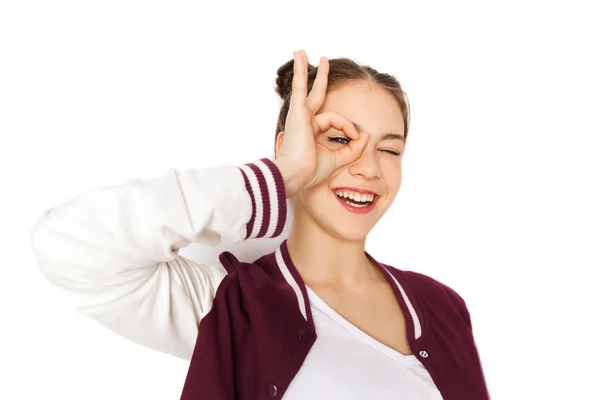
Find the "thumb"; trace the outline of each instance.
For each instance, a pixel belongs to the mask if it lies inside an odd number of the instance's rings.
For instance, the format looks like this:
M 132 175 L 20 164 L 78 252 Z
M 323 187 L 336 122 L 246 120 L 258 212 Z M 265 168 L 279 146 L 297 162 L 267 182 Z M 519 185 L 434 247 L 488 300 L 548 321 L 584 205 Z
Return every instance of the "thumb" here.
M 365 132 L 361 132 L 358 139 L 352 140 L 345 146 L 340 149 L 333 152 L 335 163 L 335 169 L 339 168 L 357 160 L 361 155 L 370 137 L 369 133 Z

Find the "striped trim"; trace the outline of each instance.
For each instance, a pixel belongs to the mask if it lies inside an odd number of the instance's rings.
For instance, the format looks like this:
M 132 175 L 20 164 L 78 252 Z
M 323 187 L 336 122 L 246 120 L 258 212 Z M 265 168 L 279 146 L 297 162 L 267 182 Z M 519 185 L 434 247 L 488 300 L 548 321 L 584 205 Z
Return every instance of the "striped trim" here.
M 308 320 L 306 310 L 306 305 L 305 300 L 300 287 L 292 275 L 289 267 L 285 262 L 281 251 L 282 243 L 277 249 L 275 253 L 277 264 L 281 272 L 287 283 L 291 286 L 295 293 L 297 298 L 300 310 L 305 320 Z
M 258 234 L 258 228 L 262 219 L 262 199 L 260 195 L 259 184 L 252 170 L 245 165 L 239 166 L 244 178 L 246 189 L 250 195 L 252 206 L 252 215 L 250 220 L 246 226 L 247 231 L 245 239 L 252 237 L 256 237 Z M 253 194 L 258 193 L 258 198 Z M 258 219 L 259 223 L 255 224 Z
M 243 176 L 246 188 L 251 197 L 252 213 L 250 220 L 246 226 L 246 235 L 245 239 L 251 238 L 274 237 L 278 236 L 282 233 L 287 213 L 287 206 L 283 179 L 279 170 L 275 164 L 267 158 L 263 158 L 254 162 L 238 166 Z
M 397 280 L 393 274 L 384 267 L 383 269 L 387 272 L 394 282 L 399 290 L 405 303 L 406 304 L 412 319 L 414 328 L 414 332 L 415 340 L 419 338 L 422 334 L 422 327 L 416 312 L 406 293 L 404 289 Z
M 271 213 L 277 220 L 277 224 L 274 223 L 275 229 L 271 237 L 278 237 L 282 232 L 285 225 L 287 214 L 287 207 L 285 187 L 283 178 L 278 168 L 274 163 L 267 159 L 264 163 L 265 163 L 274 179 L 277 203 L 277 213 Z M 270 186 L 268 190 L 272 190 Z

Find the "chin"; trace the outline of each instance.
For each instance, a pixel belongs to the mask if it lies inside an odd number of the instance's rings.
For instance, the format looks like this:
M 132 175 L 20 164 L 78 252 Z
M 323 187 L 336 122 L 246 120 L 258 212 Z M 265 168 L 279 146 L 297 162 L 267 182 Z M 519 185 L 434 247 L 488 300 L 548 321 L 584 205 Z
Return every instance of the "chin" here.
M 333 222 L 331 225 L 329 232 L 334 236 L 344 240 L 351 241 L 361 241 L 365 240 L 372 227 L 365 228 L 358 226 L 353 227 L 338 223 Z

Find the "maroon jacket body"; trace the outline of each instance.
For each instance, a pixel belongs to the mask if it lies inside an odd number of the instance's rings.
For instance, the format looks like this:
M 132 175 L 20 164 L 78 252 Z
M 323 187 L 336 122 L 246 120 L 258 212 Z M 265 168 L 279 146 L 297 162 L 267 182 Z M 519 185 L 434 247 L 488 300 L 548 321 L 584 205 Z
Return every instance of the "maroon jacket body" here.
M 211 311 L 200 321 L 198 336 L 181 397 L 182 400 L 238 400 L 281 399 L 317 338 L 305 285 L 291 260 L 285 239 L 276 251 L 265 255 L 251 263 L 239 261 L 231 252 L 223 252 L 219 260 L 228 272 L 218 288 Z M 484 400 L 490 398 L 473 334 L 469 311 L 462 297 L 449 287 L 430 277 L 416 272 L 398 269 L 381 263 L 365 252 L 367 256 L 381 269 L 395 292 L 397 300 L 405 316 L 408 342 L 412 351 L 429 372 L 445 400 Z M 282 178 L 269 159 L 262 159 L 271 167 L 279 192 L 283 187 Z M 285 215 L 285 205 L 279 196 L 279 215 Z M 265 183 L 260 183 L 265 192 L 262 198 L 268 200 Z M 249 194 L 252 189 L 244 172 Z M 270 213 L 264 212 L 263 219 Z

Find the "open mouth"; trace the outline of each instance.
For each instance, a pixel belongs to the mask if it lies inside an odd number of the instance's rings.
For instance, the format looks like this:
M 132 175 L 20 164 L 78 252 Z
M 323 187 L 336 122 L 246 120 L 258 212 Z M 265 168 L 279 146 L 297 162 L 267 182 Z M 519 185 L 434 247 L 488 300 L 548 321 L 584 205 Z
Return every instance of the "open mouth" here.
M 373 193 L 359 193 L 354 191 L 341 189 L 335 189 L 332 191 L 342 206 L 351 212 L 360 214 L 367 213 L 373 209 L 379 197 L 379 196 Z

